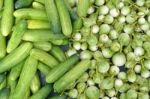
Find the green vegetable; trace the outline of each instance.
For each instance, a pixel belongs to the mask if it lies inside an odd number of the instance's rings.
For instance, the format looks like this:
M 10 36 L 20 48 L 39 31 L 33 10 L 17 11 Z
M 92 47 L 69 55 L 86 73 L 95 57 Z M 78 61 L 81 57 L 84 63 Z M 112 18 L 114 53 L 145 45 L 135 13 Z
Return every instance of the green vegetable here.
M 90 0 L 78 0 L 77 11 L 78 15 L 81 17 L 86 17 L 88 9 L 90 4 Z
M 40 81 L 39 75 L 36 73 L 33 78 L 30 85 L 31 92 L 34 94 L 35 93 L 39 90 L 41 86 Z
M 61 26 L 59 17 L 55 2 L 57 1 L 55 0 L 45 0 L 45 7 L 49 22 L 50 22 L 50 26 L 53 32 L 56 33 L 61 33 Z
M 70 1 L 71 3 L 71 0 L 64 0 L 66 6 L 68 11 L 69 11 L 70 16 L 72 21 L 76 20 L 78 17 L 76 12 L 77 11 L 73 9 L 69 3 Z M 74 0 L 72 1 L 74 2 L 76 1 Z
M 55 0 L 56 5 L 60 18 L 61 25 L 63 34 L 68 37 L 70 37 L 72 33 L 72 25 L 69 13 L 65 4 L 64 0 Z
M 58 62 L 53 56 L 52 56 L 44 51 L 37 49 L 32 49 L 30 53 L 30 55 L 37 59 L 38 60 L 42 62 L 52 68 L 59 63 Z
M 47 21 L 48 19 L 45 11 L 40 9 L 26 8 L 21 8 L 23 9 L 19 9 L 14 12 L 14 16 L 17 18 L 21 18 L 30 19 L 34 19 Z
M 0 73 L 4 72 L 15 66 L 17 64 L 24 60 L 29 54 L 30 51 L 32 47 L 32 44 L 27 42 L 25 43 L 23 43 L 17 48 L 13 51 L 0 61 Z
M 14 3 L 14 1 L 12 0 L 4 0 L 4 8 L 1 22 L 2 26 L 1 24 L 1 31 L 3 35 L 4 36 L 8 36 L 10 33 L 12 29 L 13 23 L 13 13 L 14 7 L 13 9 Z
M 102 73 L 107 73 L 107 71 L 108 71 L 110 67 L 110 63 L 106 60 L 101 60 L 97 62 L 97 67 L 99 72 Z
M 74 55 L 72 56 L 65 61 L 56 66 L 50 71 L 46 77 L 46 81 L 49 83 L 53 83 L 54 82 L 60 78 L 62 77 L 60 76 L 63 76 L 67 71 L 73 67 L 76 62 L 77 64 L 77 62 L 79 59 L 80 58 L 76 55 Z
M 52 44 L 49 42 L 34 42 L 33 44 L 35 48 L 38 48 L 45 51 L 50 51 L 52 48 Z
M 57 46 L 53 46 L 51 50 L 50 49 L 50 53 L 59 61 L 62 62 L 66 60 L 66 57 L 62 49 Z
M 28 89 L 25 93 L 24 97 L 22 98 L 25 99 L 29 99 L 30 95 L 30 89 Z
M 7 85 L 7 77 L 5 77 L 5 79 L 1 82 L 0 86 L 0 90 L 4 89 Z
M 45 9 L 44 5 L 38 2 L 34 1 L 32 4 L 32 7 L 36 9 Z M 43 0 L 43 1 L 44 1 L 45 0 Z
M 64 39 L 64 36 L 61 34 L 55 34 L 49 30 L 39 29 L 41 30 L 35 29 L 31 30 L 27 30 L 24 34 L 24 35 L 22 39 L 26 41 L 31 41 L 35 42 L 40 41 L 48 41 L 53 40 Z
M 87 88 L 85 92 L 86 92 L 86 96 L 90 99 L 99 99 L 100 93 L 98 88 L 94 86 L 91 86 Z
M 2 10 L 3 6 L 3 4 L 4 0 L 0 0 L 0 12 Z
M 6 40 L 4 36 L 0 33 L 0 59 L 4 57 L 6 54 Z
M 25 60 L 22 61 L 16 65 L 16 66 L 12 68 L 9 75 L 9 79 L 10 81 L 14 81 L 17 80 L 17 79 L 20 75 L 22 68 L 25 62 L 23 61 Z
M 3 88 L 5 89 L 0 90 L 0 95 L 1 99 L 8 99 L 9 98 L 10 90 L 7 88 Z
M 29 99 L 45 99 L 52 90 L 52 86 L 47 84 L 48 85 L 46 85 L 39 90 L 39 91 L 32 95 Z
M 15 27 L 14 25 L 13 32 L 7 46 L 7 52 L 9 53 L 13 51 L 14 49 L 18 47 L 18 46 L 21 42 L 21 40 L 24 34 L 26 29 L 27 29 L 27 24 L 25 20 L 20 20 L 22 21 L 19 21 L 16 25 Z
M 21 72 L 19 80 L 14 92 L 12 95 L 11 97 L 10 95 L 10 99 L 23 99 L 24 96 L 26 92 L 30 86 L 30 84 L 36 72 L 37 68 L 38 61 L 31 56 L 29 56 L 25 62 L 24 66 L 23 67 L 22 72 Z
M 30 6 L 31 5 L 33 0 L 17 0 L 15 3 L 15 8 L 17 9 Z
M 0 76 L 0 85 L 2 83 L 6 76 L 6 74 L 5 73 L 1 73 Z
M 50 29 L 50 25 L 48 21 L 40 20 L 27 20 L 28 28 L 29 29 Z
M 108 77 L 104 79 L 101 83 L 101 88 L 104 89 L 109 89 L 113 88 L 114 84 L 114 78 Z
M 80 62 L 73 68 L 62 77 L 57 81 L 54 83 L 54 90 L 57 92 L 61 92 L 66 89 L 69 84 L 76 80 L 83 74 L 84 74 L 85 71 L 90 67 L 91 61 L 89 60 L 83 60 Z
M 82 20 L 81 18 L 77 18 L 73 23 L 73 32 L 76 32 L 80 30 L 82 26 L 83 21 Z
M 44 64 L 39 62 L 38 67 L 37 67 L 39 71 L 43 73 L 45 75 L 47 75 L 51 69 L 50 67 Z

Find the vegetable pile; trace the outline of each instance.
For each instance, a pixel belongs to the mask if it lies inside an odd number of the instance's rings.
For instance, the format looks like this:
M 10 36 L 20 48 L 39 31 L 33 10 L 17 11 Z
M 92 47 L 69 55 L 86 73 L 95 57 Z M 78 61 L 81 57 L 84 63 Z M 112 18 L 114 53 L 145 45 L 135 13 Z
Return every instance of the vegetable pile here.
M 150 0 L 0 0 L 0 20 L 1 24 L 0 29 L 0 99 L 73 99 L 145 99 L 149 99 L 150 85 Z

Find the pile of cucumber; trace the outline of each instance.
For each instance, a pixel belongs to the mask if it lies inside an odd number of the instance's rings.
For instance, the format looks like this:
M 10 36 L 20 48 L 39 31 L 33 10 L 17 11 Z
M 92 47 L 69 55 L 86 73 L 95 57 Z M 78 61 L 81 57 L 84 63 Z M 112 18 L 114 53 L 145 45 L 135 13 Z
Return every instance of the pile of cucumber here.
M 64 91 L 67 86 L 73 81 L 78 79 L 88 68 L 90 65 L 90 60 L 86 60 L 80 61 L 79 55 L 73 55 L 69 57 L 65 54 L 64 47 L 63 49 L 60 47 L 65 46 L 66 49 L 68 45 L 73 32 L 72 25 L 72 20 L 76 20 L 71 18 L 70 12 L 73 14 L 72 17 L 77 17 L 76 12 L 71 12 L 72 10 L 67 0 L 66 1 L 62 0 L 0 0 L 0 23 L 1 21 L 0 28 L 0 99 L 47 99 L 45 98 L 54 99 L 66 99 L 66 96 L 61 95 L 57 94 L 56 96 L 52 97 L 54 95 L 53 92 L 60 92 Z M 71 78 L 70 76 L 73 74 Z M 79 73 L 75 72 L 78 71 Z

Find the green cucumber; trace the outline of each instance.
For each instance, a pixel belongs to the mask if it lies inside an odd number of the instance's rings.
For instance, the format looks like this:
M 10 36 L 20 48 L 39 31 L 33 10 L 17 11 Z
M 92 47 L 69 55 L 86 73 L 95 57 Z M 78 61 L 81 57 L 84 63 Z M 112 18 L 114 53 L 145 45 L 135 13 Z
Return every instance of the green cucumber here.
M 13 51 L 0 61 L 0 73 L 4 72 L 10 69 L 22 61 L 28 56 L 30 51 L 32 48 L 32 44 L 28 42 L 24 43 L 23 43 L 17 48 Z
M 45 11 L 40 9 L 26 8 L 21 8 L 23 9 L 19 9 L 14 12 L 14 16 L 17 18 L 19 18 L 32 19 L 43 20 L 47 21 L 48 19 Z M 7 1 L 8 0 L 6 0 L 6 1 Z
M 50 25 L 48 21 L 38 20 L 27 20 L 28 28 L 29 29 L 50 29 Z
M 38 60 L 43 63 L 52 68 L 56 65 L 58 64 L 58 62 L 53 56 L 49 54 L 44 51 L 37 49 L 32 49 L 30 53 L 30 55 L 31 55 Z
M 38 61 L 31 56 L 29 56 L 25 62 L 25 64 L 24 65 L 21 73 L 20 76 L 18 83 L 15 89 L 13 94 L 12 95 L 11 97 L 10 95 L 10 99 L 23 99 L 23 98 L 27 91 L 30 86 L 31 82 L 33 78 L 36 73 Z
M 1 31 L 3 35 L 3 36 L 7 36 L 11 33 L 13 24 L 14 19 L 13 21 L 14 17 L 13 19 L 14 4 L 14 0 L 4 0 L 4 9 L 3 7 L 4 10 L 3 11 L 1 23 L 2 24 L 1 27 Z
M 0 58 L 1 60 L 4 56 L 5 58 L 6 52 L 6 41 L 4 36 L 0 33 Z
M 10 90 L 7 88 L 3 88 L 5 89 L 0 90 L 0 99 L 9 99 Z
M 69 85 L 76 80 L 83 74 L 84 74 L 85 71 L 90 67 L 91 63 L 91 61 L 89 60 L 83 60 L 80 62 L 74 67 L 63 76 L 58 80 L 54 83 L 54 89 L 55 91 L 60 93 L 61 92 L 67 88 L 68 86 Z
M 45 7 L 49 22 L 50 22 L 50 26 L 53 32 L 56 33 L 61 33 L 61 26 L 59 17 L 57 9 L 55 4 L 55 0 L 45 0 Z
M 27 30 L 24 34 L 23 38 L 22 39 L 26 41 L 31 41 L 35 42 L 40 41 L 47 41 L 60 39 L 64 39 L 65 37 L 61 34 L 55 34 L 49 30 L 39 29 L 41 30 L 38 29 L 34 30 L 36 29 L 32 30 Z
M 41 87 L 40 83 L 40 79 L 38 73 L 36 73 L 32 80 L 30 85 L 30 89 L 33 94 L 37 92 L 40 88 Z
M 65 0 L 55 0 L 55 1 L 57 8 L 60 18 L 61 25 L 63 34 L 68 37 L 70 37 L 72 33 L 72 25 L 69 13 L 64 1 Z
M 15 8 L 17 9 L 30 6 L 32 4 L 33 0 L 17 0 L 15 3 Z
M 39 91 L 32 95 L 29 99 L 46 99 L 46 98 L 52 90 L 52 85 L 47 85 L 49 84 L 46 85 L 39 90 Z
M 32 3 L 32 7 L 36 9 L 45 9 L 44 5 L 38 2 L 33 1 L 35 2 Z
M 63 51 L 60 47 L 56 46 L 53 45 L 52 50 L 51 48 L 50 52 L 55 58 L 61 62 L 65 61 L 66 59 L 65 53 Z
M 51 69 L 50 67 L 44 64 L 39 62 L 38 66 L 38 70 L 44 74 L 45 75 L 47 75 Z
M 86 17 L 88 9 L 90 4 L 90 0 L 78 0 L 77 8 L 77 12 L 80 17 Z
M 46 51 L 50 51 L 52 48 L 52 44 L 49 42 L 34 42 L 33 44 L 35 48 L 36 48 Z
M 72 56 L 65 61 L 61 63 L 52 69 L 48 74 L 47 76 L 46 74 L 46 82 L 51 83 L 53 83 L 57 80 L 62 76 L 76 64 L 74 63 L 77 63 L 79 59 L 79 56 L 75 55 Z
M 13 29 L 13 32 L 7 46 L 7 52 L 9 53 L 13 51 L 13 50 L 17 48 L 21 41 L 22 37 L 25 32 L 25 31 L 27 28 L 27 24 L 26 20 L 20 20 Z
M 22 68 L 25 62 L 23 61 L 25 60 L 22 61 L 16 65 L 16 66 L 12 68 L 9 75 L 9 79 L 10 81 L 14 81 L 17 80 L 20 75 Z

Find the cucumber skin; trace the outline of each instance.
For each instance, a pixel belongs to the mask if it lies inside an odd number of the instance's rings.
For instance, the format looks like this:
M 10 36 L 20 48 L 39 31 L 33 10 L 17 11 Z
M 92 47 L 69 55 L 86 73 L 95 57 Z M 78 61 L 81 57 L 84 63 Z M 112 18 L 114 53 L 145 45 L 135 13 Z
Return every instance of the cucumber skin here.
M 74 55 L 72 56 L 65 61 L 61 63 L 52 69 L 48 74 L 47 76 L 46 74 L 46 81 L 49 83 L 53 83 L 57 80 L 62 76 L 69 70 L 74 66 L 74 64 L 78 62 L 79 58 L 79 56 L 78 55 Z
M 23 99 L 23 98 L 26 93 L 26 92 L 30 86 L 30 84 L 33 78 L 36 73 L 38 61 L 31 56 L 29 56 L 25 62 L 25 64 L 24 65 L 21 73 L 20 76 L 18 83 L 14 91 L 14 92 L 10 98 L 11 99 Z
M 32 48 L 32 44 L 28 42 L 24 43 L 23 43 L 17 48 L 13 51 L 0 61 L 0 73 L 4 72 L 10 69 L 20 62 L 24 60 L 30 53 L 29 53 Z
M 65 36 L 70 37 L 72 33 L 72 25 L 70 16 L 67 8 L 64 1 L 62 0 L 55 0 L 55 1 L 57 8 L 60 18 L 61 25 L 63 33 Z
M 91 63 L 91 61 L 89 60 L 83 60 L 81 61 L 74 67 L 63 76 L 58 80 L 54 83 L 54 90 L 59 93 L 66 89 L 68 86 L 70 84 L 75 81 L 83 74 L 84 74 L 85 71 L 90 67 Z

